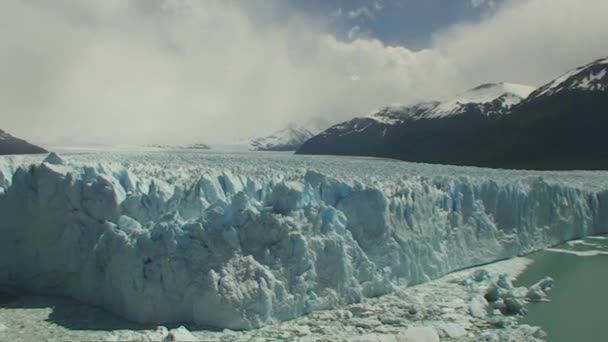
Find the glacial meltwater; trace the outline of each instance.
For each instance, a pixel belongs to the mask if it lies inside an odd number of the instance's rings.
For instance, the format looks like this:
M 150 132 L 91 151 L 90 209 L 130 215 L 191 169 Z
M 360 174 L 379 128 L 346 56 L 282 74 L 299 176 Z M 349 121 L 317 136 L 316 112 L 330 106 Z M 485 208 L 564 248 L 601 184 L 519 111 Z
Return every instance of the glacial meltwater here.
M 518 279 L 519 285 L 528 286 L 545 276 L 552 276 L 555 281 L 555 286 L 549 293 L 550 303 L 528 304 L 529 312 L 520 322 L 541 327 L 548 333 L 548 342 L 586 342 L 603 341 L 606 329 L 605 318 L 608 313 L 608 275 L 605 271 L 608 260 L 608 236 L 597 236 L 569 242 L 562 245 L 539 252 L 529 256 L 534 262 Z

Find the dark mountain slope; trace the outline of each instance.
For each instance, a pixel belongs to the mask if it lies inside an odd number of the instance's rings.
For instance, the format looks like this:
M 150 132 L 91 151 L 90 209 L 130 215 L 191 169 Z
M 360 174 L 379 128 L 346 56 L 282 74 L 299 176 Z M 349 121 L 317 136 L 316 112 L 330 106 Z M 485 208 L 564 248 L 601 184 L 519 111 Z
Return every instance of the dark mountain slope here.
M 2 130 L 0 130 L 0 155 L 17 154 L 32 154 L 43 153 L 48 152 L 40 147 L 31 144 L 23 140 L 16 138 Z

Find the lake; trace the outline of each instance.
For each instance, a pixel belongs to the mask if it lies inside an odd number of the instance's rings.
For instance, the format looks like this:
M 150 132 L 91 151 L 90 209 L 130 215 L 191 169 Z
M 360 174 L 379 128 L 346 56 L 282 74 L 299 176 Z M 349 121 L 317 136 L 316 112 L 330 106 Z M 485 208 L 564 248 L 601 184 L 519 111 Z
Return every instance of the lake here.
M 552 276 L 555 280 L 555 288 L 548 293 L 551 303 L 533 303 L 528 306 L 529 312 L 520 322 L 540 326 L 548 333 L 548 342 L 569 342 L 604 341 L 606 333 L 605 323 L 608 312 L 608 273 L 606 269 L 608 262 L 608 237 L 599 237 L 590 237 L 574 241 L 533 254 L 528 257 L 535 261 L 518 279 L 517 284 L 521 286 L 529 286 L 545 276 Z

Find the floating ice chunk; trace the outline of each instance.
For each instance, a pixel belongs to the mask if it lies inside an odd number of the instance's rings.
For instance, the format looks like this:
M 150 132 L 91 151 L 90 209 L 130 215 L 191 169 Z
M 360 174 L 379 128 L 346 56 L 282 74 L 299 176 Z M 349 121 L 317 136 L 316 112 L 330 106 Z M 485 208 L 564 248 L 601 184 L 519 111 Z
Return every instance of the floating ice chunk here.
M 475 271 L 473 275 L 473 280 L 476 282 L 482 282 L 486 281 L 490 279 L 490 274 L 487 270 L 483 269 L 479 269 Z
M 2 332 L 8 330 L 8 327 L 2 323 L 0 321 L 0 332 Z
M 555 282 L 553 278 L 549 277 L 546 277 L 544 278 L 535 284 L 534 283 L 533 287 L 537 287 L 544 291 L 547 291 L 553 288 L 555 284 Z
M 540 281 L 530 287 L 526 295 L 526 300 L 538 302 L 541 301 L 546 301 L 547 299 L 546 291 L 551 290 L 554 285 L 554 280 L 550 277 L 546 277 Z
M 581 251 L 571 250 L 559 248 L 547 248 L 546 251 L 561 253 L 570 254 L 582 257 L 591 257 L 601 255 L 608 255 L 608 252 L 599 250 L 591 250 Z
M 467 332 L 461 324 L 450 322 L 446 323 L 443 323 L 436 326 L 437 329 L 443 333 L 441 334 L 449 338 L 455 339 L 460 338 L 466 335 L 468 333 Z
M 524 298 L 526 297 L 528 290 L 526 287 L 515 287 L 507 291 L 503 297 L 508 296 L 506 297 Z
M 485 299 L 489 302 L 495 302 L 501 299 L 505 291 L 497 285 L 494 284 L 489 287 L 487 291 L 486 290 Z
M 487 316 L 489 306 L 486 300 L 483 296 L 479 295 L 478 296 L 474 296 L 471 300 L 469 307 L 469 308 L 471 315 L 477 318 L 483 318 Z
M 402 332 L 396 337 L 399 342 L 439 342 L 440 338 L 435 329 L 428 327 L 412 327 Z
M 155 331 L 146 333 L 140 333 L 133 331 L 119 331 L 113 332 L 110 336 L 106 338 L 106 342 L 195 342 L 199 340 L 189 331 L 185 327 L 181 326 L 178 328 L 170 330 L 163 326 L 158 326 Z
M 522 334 L 526 336 L 535 338 L 540 340 L 544 340 L 547 336 L 547 334 L 539 327 L 532 326 L 525 324 L 519 326 L 518 330 L 520 330 Z
M 528 291 L 527 296 L 526 294 L 526 299 L 533 302 L 538 302 L 545 301 L 547 300 L 545 292 L 543 291 L 539 288 L 535 287 L 531 287 Z
M 598 245 L 593 243 L 586 242 L 585 240 L 571 240 L 573 241 L 568 241 L 566 244 L 571 247 L 577 245 L 587 246 L 594 247 L 598 247 Z
M 504 289 L 512 289 L 513 287 L 512 281 L 510 280 L 508 275 L 506 274 L 501 274 L 496 284 L 500 287 Z
M 363 334 L 359 336 L 352 337 L 347 339 L 348 342 L 399 342 L 406 341 L 395 335 L 375 333 L 370 333 L 368 334 Z M 310 341 L 316 341 L 319 340 L 315 338 Z M 409 341 L 411 340 L 406 340 Z
M 168 342 L 195 342 L 199 340 L 189 331 L 185 328 L 185 327 L 181 326 L 177 328 L 170 330 L 165 339 Z
M 523 315 L 528 312 L 527 311 L 524 301 L 521 299 L 509 296 L 509 297 L 504 298 L 504 314 L 511 315 Z

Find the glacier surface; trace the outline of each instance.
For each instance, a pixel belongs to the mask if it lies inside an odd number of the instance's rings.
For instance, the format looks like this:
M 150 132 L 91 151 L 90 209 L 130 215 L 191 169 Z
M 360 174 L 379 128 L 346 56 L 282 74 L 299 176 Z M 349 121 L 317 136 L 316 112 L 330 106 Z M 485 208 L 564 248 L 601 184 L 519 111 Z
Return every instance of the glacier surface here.
M 204 326 L 234 329 L 252 329 L 319 310 L 330 309 L 394 291 L 399 286 L 430 281 L 455 270 L 520 255 L 582 236 L 605 233 L 608 216 L 608 186 L 605 172 L 574 172 L 564 173 L 504 171 L 404 163 L 377 159 L 210 152 L 156 153 L 81 153 L 46 158 L 0 158 L 0 284 L 37 293 L 66 296 L 101 307 L 139 323 L 191 322 Z

